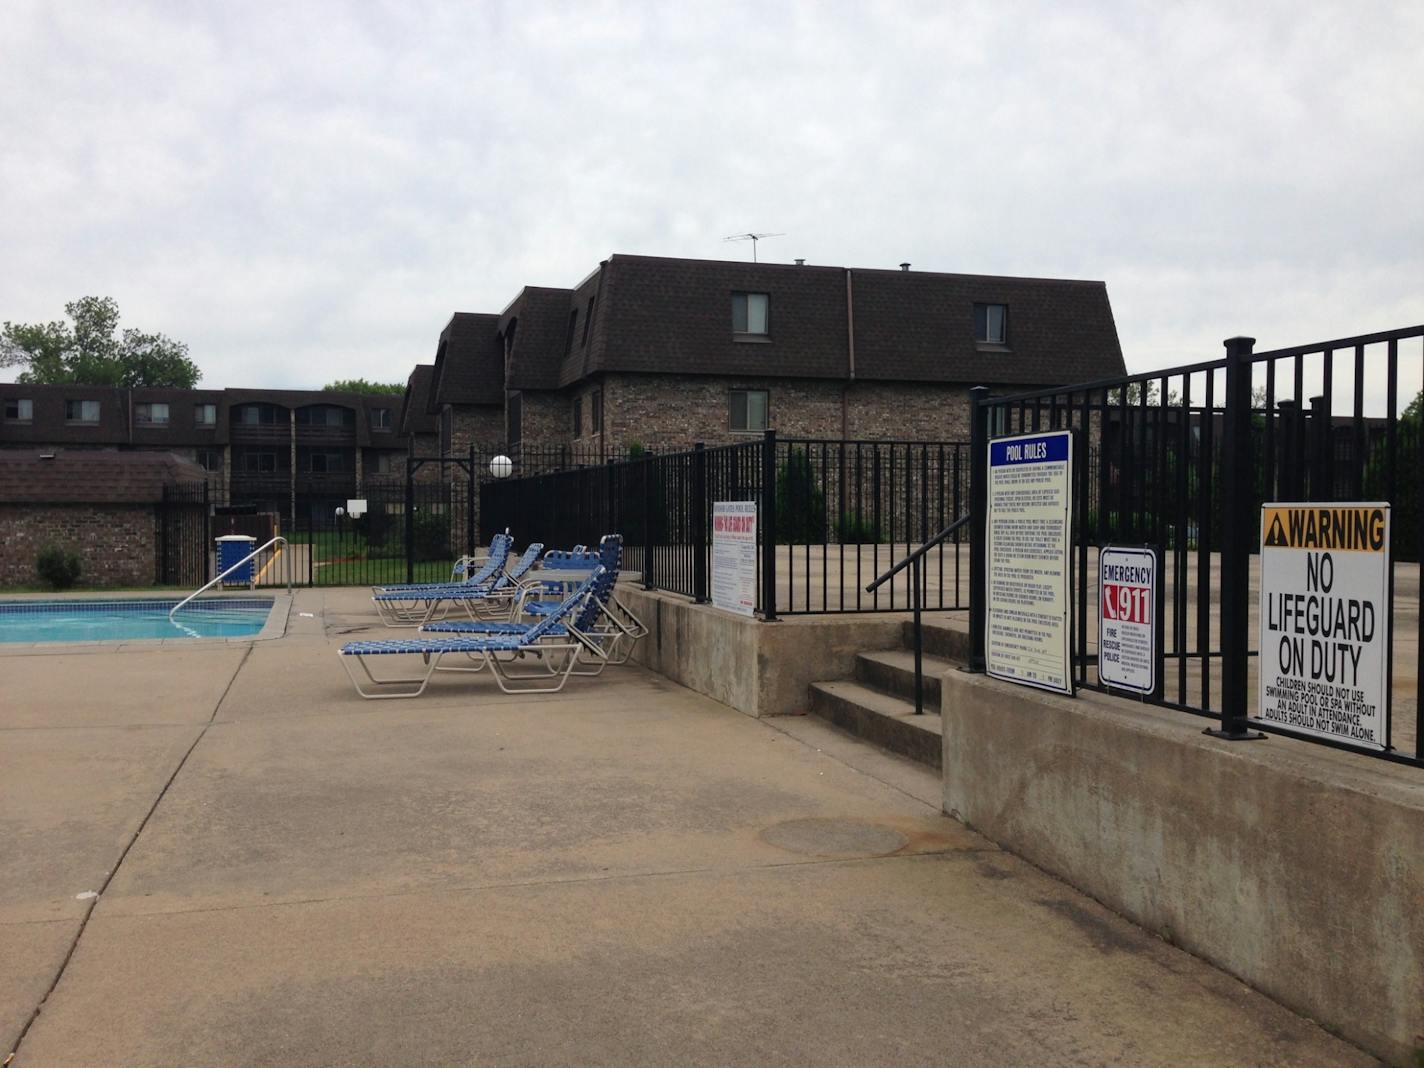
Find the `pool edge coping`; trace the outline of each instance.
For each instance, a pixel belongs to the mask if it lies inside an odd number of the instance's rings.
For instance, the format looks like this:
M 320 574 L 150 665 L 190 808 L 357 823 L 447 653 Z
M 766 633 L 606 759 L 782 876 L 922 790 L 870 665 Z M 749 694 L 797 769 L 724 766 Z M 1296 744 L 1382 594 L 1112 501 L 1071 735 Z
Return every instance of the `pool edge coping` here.
M 68 642 L 14 642 L 0 643 L 0 657 L 19 655 L 70 654 L 176 649 L 211 649 L 245 645 L 261 641 L 273 641 L 286 635 L 295 594 L 273 592 L 271 596 L 273 603 L 262 629 L 253 635 L 238 637 L 104 639 Z M 123 597 L 125 601 L 153 600 L 160 601 L 173 600 L 172 595 L 160 595 Z

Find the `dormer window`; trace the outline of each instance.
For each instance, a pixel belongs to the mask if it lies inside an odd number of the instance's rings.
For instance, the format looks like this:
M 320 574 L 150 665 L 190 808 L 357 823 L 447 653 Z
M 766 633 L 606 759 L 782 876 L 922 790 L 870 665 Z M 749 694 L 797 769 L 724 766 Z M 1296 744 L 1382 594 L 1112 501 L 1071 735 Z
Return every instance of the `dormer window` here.
M 145 403 L 135 404 L 135 421 L 137 425 L 152 426 L 167 426 L 169 422 L 169 405 L 165 403 Z
M 974 310 L 975 339 L 977 343 L 1002 346 L 1007 345 L 1007 305 L 1001 304 L 975 303 Z
M 371 410 L 371 429 L 379 432 L 389 432 L 393 430 L 393 410 L 388 408 L 376 408 Z
M 734 339 L 765 339 L 769 334 L 769 295 L 765 293 L 741 292 L 733 292 L 732 297 L 732 314 Z
M 4 401 L 4 417 L 6 422 L 20 424 L 30 424 L 33 420 L 33 400 L 28 398 L 9 398 Z
M 592 321 L 596 299 L 596 295 L 590 297 L 587 308 L 584 320 L 581 343 L 581 347 L 586 347 L 589 339 L 590 326 Z
M 101 419 L 100 402 L 96 400 L 81 400 L 65 399 L 65 414 L 66 424 L 97 425 Z

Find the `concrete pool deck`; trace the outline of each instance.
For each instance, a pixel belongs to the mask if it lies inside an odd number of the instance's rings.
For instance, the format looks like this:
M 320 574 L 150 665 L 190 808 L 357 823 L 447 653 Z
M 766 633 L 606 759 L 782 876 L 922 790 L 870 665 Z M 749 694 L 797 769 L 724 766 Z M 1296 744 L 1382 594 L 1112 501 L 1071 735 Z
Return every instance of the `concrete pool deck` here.
M 1205 964 L 1151 936 L 939 813 L 939 778 L 803 718 L 757 721 L 632 666 L 545 697 L 504 696 L 487 676 L 439 676 L 420 700 L 371 704 L 355 697 L 333 651 L 344 639 L 378 629 L 361 590 L 298 590 L 284 639 L 198 648 L 39 651 L 5 657 L 0 692 L 0 821 L 8 848 L 0 880 L 0 1051 L 19 1045 L 16 1066 L 298 1064 L 954 1064 L 1370 1064 L 1372 1059 Z

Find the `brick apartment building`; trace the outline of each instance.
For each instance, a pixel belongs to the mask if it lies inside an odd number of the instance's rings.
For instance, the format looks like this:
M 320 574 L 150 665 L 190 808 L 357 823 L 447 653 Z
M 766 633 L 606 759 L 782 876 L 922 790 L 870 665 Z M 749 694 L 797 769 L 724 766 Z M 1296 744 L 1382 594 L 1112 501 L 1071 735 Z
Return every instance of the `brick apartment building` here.
M 613 255 L 573 288 L 525 287 L 500 314 L 455 313 L 440 334 L 433 369 L 416 368 L 407 391 L 407 415 L 424 392 L 444 452 L 573 444 L 584 455 L 620 457 L 635 443 L 649 446 L 730 443 L 773 427 L 785 436 L 843 439 L 959 440 L 968 438 L 967 389 L 982 384 L 998 392 L 1094 379 L 1124 372 L 1124 363 L 1104 283 L 889 270 Z
M 199 390 L 0 384 L 0 448 L 57 451 L 90 450 L 167 452 L 197 463 L 205 470 L 216 499 L 255 503 L 291 516 L 299 501 L 324 515 L 375 479 L 402 479 L 410 437 L 401 431 L 403 397 L 326 392 L 242 389 Z

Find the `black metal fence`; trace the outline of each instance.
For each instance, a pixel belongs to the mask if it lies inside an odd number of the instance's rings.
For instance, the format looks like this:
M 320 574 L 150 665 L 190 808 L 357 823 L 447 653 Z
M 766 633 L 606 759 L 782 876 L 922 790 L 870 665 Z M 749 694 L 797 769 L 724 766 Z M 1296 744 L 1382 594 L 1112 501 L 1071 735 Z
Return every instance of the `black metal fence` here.
M 210 552 L 209 515 L 210 509 L 209 488 L 206 483 L 180 483 L 163 487 L 161 502 L 156 506 L 155 583 L 160 585 L 189 586 L 198 587 L 210 578 Z
M 767 618 L 788 614 L 906 610 L 912 601 L 908 573 L 868 595 L 863 587 L 876 575 L 964 512 L 968 498 L 968 443 L 784 439 L 769 431 L 760 439 L 733 445 L 693 449 L 535 476 L 482 482 L 479 509 L 485 530 L 510 529 L 520 541 L 537 540 L 553 545 L 594 544 L 602 534 L 615 530 L 625 534 L 629 569 L 642 572 L 644 585 L 704 601 L 709 595 L 711 508 L 717 501 L 755 501 L 759 505 L 757 609 Z M 928 553 L 923 589 L 927 609 L 957 609 L 968 605 L 968 553 L 958 536 Z
M 1073 668 L 1077 687 L 1102 689 L 1097 676 L 1097 551 L 1106 544 L 1146 543 L 1161 548 L 1164 574 L 1163 653 L 1166 674 L 1154 703 L 1220 720 L 1224 735 L 1243 739 L 1254 729 L 1287 733 L 1251 713 L 1257 639 L 1255 620 L 1260 511 L 1263 502 L 1387 501 L 1392 505 L 1389 610 L 1394 627 L 1384 758 L 1424 765 L 1424 720 L 1417 697 L 1424 659 L 1417 637 L 1424 536 L 1420 496 L 1424 470 L 1424 326 L 1266 352 L 1253 352 L 1251 339 L 1232 339 L 1225 359 L 1059 389 L 992 398 L 978 391 L 975 428 L 986 437 L 1062 428 L 1075 432 Z M 971 619 L 977 656 L 983 658 L 983 619 L 977 610 Z

